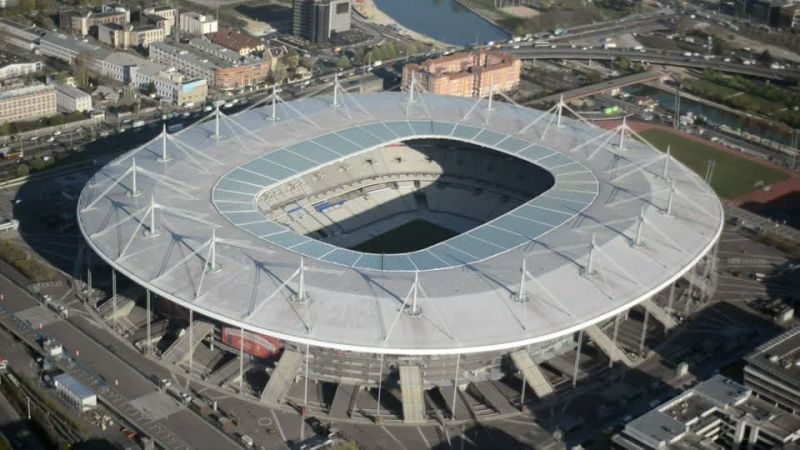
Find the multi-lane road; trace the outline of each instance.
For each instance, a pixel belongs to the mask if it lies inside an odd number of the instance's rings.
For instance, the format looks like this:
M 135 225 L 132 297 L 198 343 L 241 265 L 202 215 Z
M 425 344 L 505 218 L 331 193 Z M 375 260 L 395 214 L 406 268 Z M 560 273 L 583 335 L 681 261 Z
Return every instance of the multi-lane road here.
M 679 52 L 647 49 L 637 50 L 620 48 L 616 49 L 579 48 L 543 47 L 545 48 L 521 47 L 517 49 L 511 48 L 506 50 L 510 53 L 522 59 L 552 59 L 575 60 L 617 60 L 622 57 L 627 57 L 630 61 L 671 66 L 688 67 L 702 69 L 709 68 L 727 72 L 778 80 L 796 81 L 800 79 L 800 71 L 794 70 L 778 70 L 758 65 L 749 65 L 712 58 L 707 59 L 701 56 L 685 56 Z

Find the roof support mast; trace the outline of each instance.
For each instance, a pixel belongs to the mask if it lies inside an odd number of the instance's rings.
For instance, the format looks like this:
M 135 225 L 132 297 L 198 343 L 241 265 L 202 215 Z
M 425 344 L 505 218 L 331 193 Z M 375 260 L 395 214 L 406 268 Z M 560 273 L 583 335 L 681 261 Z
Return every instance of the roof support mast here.
M 150 237 L 155 237 L 159 235 L 156 228 L 155 216 L 156 210 L 156 205 L 154 199 L 154 195 L 151 194 L 150 205 L 150 212 L 149 216 L 150 222 Z
M 137 184 L 137 169 L 135 157 L 132 158 L 131 168 L 132 184 L 132 189 L 130 195 L 132 197 L 136 197 L 141 194 L 138 189 Z
M 272 94 L 271 111 L 271 121 L 275 122 L 277 119 L 276 107 L 277 103 L 277 95 L 276 84 L 273 84 Z
M 339 88 L 338 73 L 334 75 L 334 83 L 333 104 L 333 108 L 337 108 L 340 106 L 338 100 Z
M 168 159 L 167 152 L 167 143 L 168 135 L 166 127 L 166 121 L 163 125 L 162 134 L 162 151 L 160 161 L 165 163 Z

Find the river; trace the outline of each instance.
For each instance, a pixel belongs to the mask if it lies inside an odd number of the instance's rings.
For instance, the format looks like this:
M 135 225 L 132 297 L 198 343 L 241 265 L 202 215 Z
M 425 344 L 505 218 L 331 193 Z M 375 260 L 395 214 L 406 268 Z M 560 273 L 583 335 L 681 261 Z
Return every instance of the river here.
M 791 145 L 792 138 L 790 132 L 786 129 L 780 129 L 761 120 L 748 118 L 744 116 L 720 109 L 682 97 L 680 109 L 682 116 L 691 111 L 694 115 L 704 115 L 711 124 L 720 125 L 724 124 L 733 129 L 738 129 L 786 145 Z M 639 85 L 623 89 L 629 93 L 635 95 L 646 95 L 655 99 L 665 109 L 674 112 L 674 94 L 648 86 Z
M 377 7 L 382 11 L 404 27 L 451 45 L 464 46 L 477 42 L 500 41 L 509 39 L 509 34 L 484 19 L 459 3 L 455 0 L 374 0 Z

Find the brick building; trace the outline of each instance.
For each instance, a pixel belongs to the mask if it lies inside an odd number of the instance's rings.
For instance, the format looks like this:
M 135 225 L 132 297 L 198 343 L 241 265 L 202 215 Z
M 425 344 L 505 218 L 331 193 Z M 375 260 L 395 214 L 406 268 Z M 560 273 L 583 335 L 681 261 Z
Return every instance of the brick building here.
M 235 52 L 242 56 L 246 56 L 253 53 L 262 53 L 266 48 L 265 43 L 257 39 L 245 34 L 229 28 L 224 28 L 207 36 L 212 42 Z
M 466 96 L 481 97 L 487 96 L 493 84 L 495 92 L 506 92 L 516 87 L 519 82 L 522 65 L 520 60 L 508 54 L 493 50 L 482 49 L 472 52 L 463 52 L 424 61 L 420 64 L 406 64 L 403 69 L 403 90 L 409 89 L 413 73 L 417 87 L 425 91 L 440 95 Z
M 192 78 L 200 78 L 208 80 L 209 85 L 220 90 L 230 90 L 265 83 L 269 75 L 271 65 L 269 60 L 250 56 L 243 56 L 231 50 L 213 43 L 204 37 L 191 39 L 188 45 L 159 43 L 152 45 L 149 50 L 149 58 L 158 63 L 174 67 L 180 72 Z

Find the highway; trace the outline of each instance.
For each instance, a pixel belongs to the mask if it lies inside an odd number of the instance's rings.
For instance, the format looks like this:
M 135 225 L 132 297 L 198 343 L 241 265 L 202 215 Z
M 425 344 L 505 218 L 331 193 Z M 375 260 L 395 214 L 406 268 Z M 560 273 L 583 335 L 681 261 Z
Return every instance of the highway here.
M 727 62 L 717 59 L 705 59 L 701 57 L 687 57 L 678 52 L 660 51 L 652 50 L 640 51 L 629 49 L 622 49 L 564 48 L 522 48 L 516 49 L 506 47 L 506 51 L 522 59 L 602 60 L 615 60 L 626 56 L 630 61 L 673 66 L 688 67 L 700 69 L 710 68 L 726 72 L 777 80 L 794 81 L 800 80 L 800 71 L 792 70 L 777 70 L 762 66 L 754 65 L 748 65 L 732 62 Z

